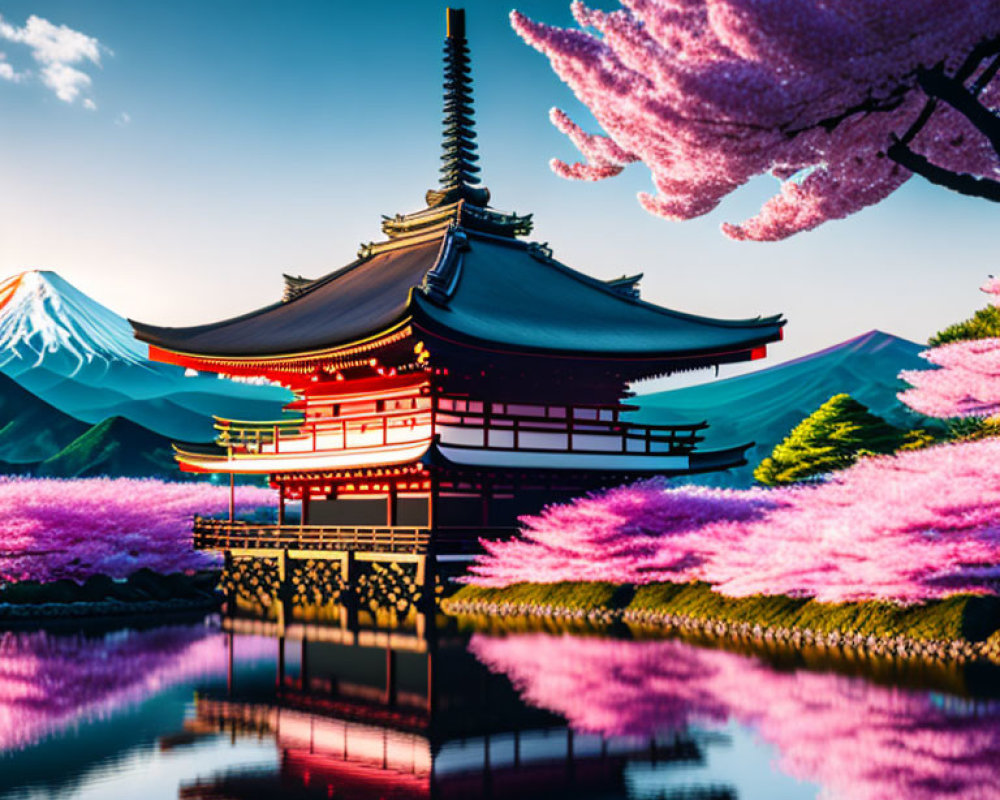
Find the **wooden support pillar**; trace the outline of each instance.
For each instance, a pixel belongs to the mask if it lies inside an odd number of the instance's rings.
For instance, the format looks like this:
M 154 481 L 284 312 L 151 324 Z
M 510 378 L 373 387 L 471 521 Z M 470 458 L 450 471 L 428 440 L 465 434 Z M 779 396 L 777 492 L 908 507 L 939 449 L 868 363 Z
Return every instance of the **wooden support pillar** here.
M 285 484 L 281 483 L 278 488 L 279 501 L 278 508 L 278 518 L 277 523 L 280 527 L 285 524 L 286 510 Z
M 307 640 L 304 635 L 300 641 L 300 670 L 299 679 L 300 689 L 308 692 L 310 675 L 309 677 L 308 652 Z
M 229 513 L 229 522 L 232 523 L 235 519 L 235 473 L 230 473 Z
M 484 797 L 491 797 L 493 780 L 491 758 L 491 741 L 490 734 L 487 732 L 484 737 L 483 749 L 482 792 Z
M 433 530 L 436 524 L 438 497 L 438 477 L 432 473 L 431 476 L 427 507 L 427 527 Z
M 417 609 L 430 617 L 424 621 L 424 630 L 419 632 L 422 636 L 426 631 L 426 626 L 428 622 L 433 626 L 436 607 L 435 585 L 436 581 L 436 562 L 433 550 L 433 541 L 429 544 L 427 553 L 418 557 L 416 567 L 415 584 L 421 595 L 421 599 Z
M 311 496 L 310 495 L 310 490 L 308 486 L 303 488 L 301 504 L 300 525 L 300 530 L 308 521 Z
M 231 617 L 235 614 L 236 594 L 235 589 L 232 590 L 226 589 L 224 597 L 224 614 Z M 233 557 L 231 551 L 226 550 L 223 557 L 224 561 L 224 575 L 231 580 L 233 572 Z
M 391 707 L 396 705 L 397 697 L 397 681 L 396 654 L 391 646 L 386 646 L 386 671 L 384 695 L 384 701 L 386 705 Z
M 283 688 L 285 676 L 285 646 L 286 640 L 283 632 L 278 638 L 277 666 L 276 675 L 276 687 L 279 689 Z
M 356 631 L 358 627 L 358 601 L 356 589 L 357 575 L 357 563 L 353 551 L 346 551 L 341 560 L 341 575 L 346 588 L 340 599 L 341 611 L 341 627 L 350 631 Z
M 288 551 L 282 548 L 277 557 L 278 583 L 278 592 L 276 600 L 276 606 L 279 636 L 283 636 L 286 624 L 290 621 L 292 614 L 291 602 L 292 592 L 290 580 L 290 575 Z
M 390 486 L 387 496 L 387 504 L 386 519 L 387 525 L 391 527 L 398 525 L 398 490 L 397 485 L 394 481 Z
M 433 715 L 436 706 L 434 671 L 434 659 L 433 650 L 429 649 L 427 655 L 427 695 L 426 708 L 428 715 Z

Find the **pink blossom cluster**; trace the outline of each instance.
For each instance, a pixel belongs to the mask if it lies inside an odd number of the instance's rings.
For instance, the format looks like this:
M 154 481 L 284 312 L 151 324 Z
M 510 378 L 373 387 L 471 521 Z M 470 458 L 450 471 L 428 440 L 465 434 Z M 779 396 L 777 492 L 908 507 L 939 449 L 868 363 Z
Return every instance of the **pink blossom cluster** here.
M 899 377 L 913 387 L 897 395 L 901 401 L 919 413 L 938 418 L 988 418 L 1000 414 L 1000 338 L 985 338 L 947 343 L 922 352 L 921 356 L 940 369 L 903 371 Z M 991 304 L 1000 306 L 1000 280 L 992 277 L 980 288 L 992 297 Z
M 983 339 L 951 342 L 922 352 L 921 356 L 941 369 L 903 371 L 899 377 L 912 387 L 898 395 L 900 400 L 915 411 L 925 415 L 940 418 L 985 418 L 1000 415 L 1000 338 Z
M 122 708 L 137 705 L 167 687 L 198 678 L 225 676 L 229 657 L 225 635 L 199 624 L 161 627 L 145 631 L 125 630 L 98 636 L 81 634 L 60 635 L 44 631 L 0 633 L 0 751 L 26 747 L 55 732 L 84 721 L 105 718 Z M 238 655 L 242 659 L 258 660 L 274 656 L 274 640 L 241 638 Z
M 651 171 L 657 194 L 639 194 L 639 202 L 650 212 L 671 220 L 686 220 L 710 212 L 727 195 L 756 176 L 769 173 L 782 181 L 780 192 L 765 203 L 758 215 L 740 225 L 723 225 L 724 233 L 735 239 L 778 240 L 876 204 L 902 185 L 912 174 L 885 156 L 894 134 L 903 135 L 927 100 L 917 85 L 917 68 L 943 64 L 950 74 L 975 44 L 1000 32 L 1000 6 L 992 0 L 840 0 L 835 4 L 812 0 L 621 0 L 624 8 L 606 13 L 574 1 L 571 9 L 581 29 L 563 29 L 535 22 L 515 11 L 511 23 L 524 40 L 548 57 L 554 70 L 595 117 L 604 134 L 588 134 L 556 108 L 551 120 L 578 147 L 586 162 L 570 165 L 554 159 L 552 169 L 566 178 L 597 180 L 619 174 L 627 163 L 642 161 Z M 913 142 L 913 149 L 945 169 L 995 178 L 1000 175 L 995 151 L 964 117 L 942 104 Z M 979 98 L 990 108 L 1000 107 L 1000 88 L 991 83 Z
M 203 483 L 173 483 L 151 480 L 94 478 L 76 480 L 0 478 L 0 583 L 27 580 L 48 582 L 67 578 L 79 582 L 97 574 L 121 579 L 144 567 L 163 574 L 218 567 L 218 556 L 194 550 L 190 541 L 193 515 L 225 514 L 228 510 L 229 488 Z M 248 512 L 275 504 L 274 493 L 264 488 L 236 487 L 237 512 Z
M 820 783 L 828 800 L 882 800 L 886 798 L 975 800 L 1000 796 L 1000 704 L 945 698 L 939 694 L 876 685 L 864 679 L 823 672 L 776 670 L 755 658 L 719 650 L 702 649 L 677 640 L 635 642 L 585 637 L 522 634 L 502 638 L 475 635 L 469 645 L 471 652 L 492 671 L 506 675 L 528 703 L 564 716 L 577 731 L 613 736 L 648 736 L 681 731 L 691 726 L 714 727 L 733 720 L 779 750 L 778 768 L 797 779 Z
M 635 484 L 550 507 L 537 516 L 522 518 L 523 531 L 514 539 L 483 543 L 486 551 L 471 568 L 470 582 L 481 586 L 502 586 L 520 582 L 599 581 L 634 583 L 704 581 L 724 595 L 785 594 L 832 602 L 876 599 L 915 602 L 959 592 L 993 593 L 1000 587 L 1000 439 L 948 444 L 895 455 L 865 458 L 820 485 L 768 489 L 724 490 L 685 486 L 673 489 L 658 481 Z

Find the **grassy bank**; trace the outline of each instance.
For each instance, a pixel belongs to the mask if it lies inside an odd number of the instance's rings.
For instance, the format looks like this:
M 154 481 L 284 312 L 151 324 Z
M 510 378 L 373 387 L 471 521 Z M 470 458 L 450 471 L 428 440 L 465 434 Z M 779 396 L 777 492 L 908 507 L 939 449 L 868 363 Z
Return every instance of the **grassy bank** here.
M 517 584 L 497 589 L 465 586 L 445 601 L 445 609 L 453 613 L 572 617 L 708 630 L 721 634 L 775 637 L 794 642 L 805 641 L 897 651 L 913 643 L 934 643 L 933 649 L 917 647 L 919 653 L 945 654 L 970 651 L 965 645 L 982 645 L 975 652 L 1000 650 L 1000 598 L 962 595 L 918 605 L 903 606 L 887 602 L 820 603 L 813 600 L 780 596 L 725 597 L 712 591 L 706 584 L 656 584 L 636 587 L 611 584 L 565 582 L 552 584 Z

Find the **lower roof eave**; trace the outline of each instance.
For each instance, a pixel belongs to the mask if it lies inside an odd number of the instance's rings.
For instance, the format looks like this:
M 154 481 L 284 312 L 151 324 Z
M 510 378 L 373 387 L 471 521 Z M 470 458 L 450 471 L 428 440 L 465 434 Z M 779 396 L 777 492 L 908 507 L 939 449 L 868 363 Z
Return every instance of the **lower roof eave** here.
M 196 473 L 222 473 L 268 475 L 287 472 L 305 472 L 384 467 L 396 467 L 419 462 L 432 443 L 428 439 L 404 444 L 352 449 L 347 451 L 325 451 L 289 453 L 242 455 L 230 455 L 219 447 L 219 452 L 196 452 L 175 446 L 175 457 L 182 471 Z
M 699 474 L 741 467 L 747 464 L 746 452 L 755 445 L 753 441 L 749 443 L 716 450 L 695 451 L 691 455 L 690 474 Z
M 521 472 L 605 473 L 626 476 L 659 475 L 676 476 L 721 470 L 744 465 L 746 461 L 745 452 L 752 444 L 714 451 L 696 451 L 689 454 L 566 453 L 557 451 L 525 450 L 512 451 L 458 446 L 435 443 L 424 456 L 424 463 L 430 466 L 458 469 L 510 470 Z

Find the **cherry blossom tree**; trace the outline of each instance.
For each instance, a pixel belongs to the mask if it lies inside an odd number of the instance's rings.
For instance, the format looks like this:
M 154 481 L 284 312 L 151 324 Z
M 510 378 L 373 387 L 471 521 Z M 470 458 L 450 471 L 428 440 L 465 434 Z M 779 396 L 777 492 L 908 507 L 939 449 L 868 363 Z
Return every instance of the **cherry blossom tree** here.
M 911 388 L 899 394 L 900 400 L 919 413 L 944 419 L 969 418 L 986 419 L 1000 415 L 1000 338 L 991 335 L 984 338 L 953 338 L 920 354 L 939 369 L 903 371 L 899 377 L 910 384 Z M 991 278 L 981 289 L 991 295 L 991 304 L 994 309 L 1000 307 L 1000 280 Z M 976 329 L 971 326 L 965 326 L 971 331 Z
M 671 489 L 656 481 L 620 488 L 547 509 L 537 516 L 522 518 L 523 532 L 511 540 L 482 542 L 487 552 L 472 565 L 470 583 L 486 586 L 503 586 L 519 582 L 604 581 L 623 584 L 705 581 L 723 595 L 783 594 L 834 602 L 874 599 L 915 602 L 962 592 L 996 593 L 1000 587 L 1000 438 L 973 442 L 951 443 L 895 455 L 865 458 L 818 486 L 744 490 L 719 490 L 685 486 Z
M 221 514 L 227 512 L 230 488 L 203 483 L 173 483 L 151 480 L 97 478 L 75 480 L 0 478 L 0 583 L 27 580 L 46 582 L 67 579 L 82 582 L 94 574 L 121 579 L 144 567 L 162 574 L 219 567 L 220 556 L 194 549 L 191 542 L 192 517 L 196 514 Z M 236 487 L 236 511 L 244 513 L 275 505 L 274 492 L 258 487 Z
M 879 203 L 916 173 L 956 191 L 1000 202 L 1000 81 L 993 80 L 1000 65 L 1000 6 L 993 0 L 840 0 L 834 4 L 811 0 L 622 0 L 623 9 L 605 13 L 574 1 L 572 11 L 581 29 L 559 29 L 512 12 L 512 25 L 524 40 L 549 58 L 554 70 L 591 112 L 604 133 L 588 133 L 559 108 L 551 112 L 552 121 L 584 155 L 582 164 L 553 160 L 553 169 L 562 177 L 596 181 L 619 174 L 627 164 L 642 161 L 651 171 L 657 194 L 639 194 L 642 207 L 670 220 L 688 220 L 713 210 L 722 199 L 757 175 L 770 174 L 782 181 L 781 190 L 744 224 L 722 226 L 733 239 L 778 240 Z

